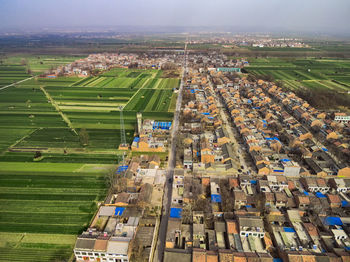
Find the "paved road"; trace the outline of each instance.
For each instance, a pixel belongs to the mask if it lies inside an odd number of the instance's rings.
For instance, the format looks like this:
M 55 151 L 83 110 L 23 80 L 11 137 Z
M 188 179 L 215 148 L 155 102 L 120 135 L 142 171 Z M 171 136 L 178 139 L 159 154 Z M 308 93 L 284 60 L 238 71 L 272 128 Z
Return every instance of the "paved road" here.
M 166 182 L 164 190 L 163 201 L 163 207 L 160 225 L 156 252 L 154 260 L 159 262 L 163 261 L 165 246 L 167 228 L 170 211 L 171 200 L 172 192 L 172 180 L 176 163 L 176 135 L 178 131 L 182 100 L 182 93 L 185 73 L 187 72 L 187 44 L 186 42 L 184 52 L 184 66 L 179 90 L 178 95 L 172 128 L 171 135 L 171 149 L 169 150 L 168 165 L 166 176 Z
M 24 79 L 19 81 L 6 86 L 0 88 L 0 90 L 3 90 L 7 88 L 23 82 L 31 79 L 35 77 L 33 75 L 32 77 Z

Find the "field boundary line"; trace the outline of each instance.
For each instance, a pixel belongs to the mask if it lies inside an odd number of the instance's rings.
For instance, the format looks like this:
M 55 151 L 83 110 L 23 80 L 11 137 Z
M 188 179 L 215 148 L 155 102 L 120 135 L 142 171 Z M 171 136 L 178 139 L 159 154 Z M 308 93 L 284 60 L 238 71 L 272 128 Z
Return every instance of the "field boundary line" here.
M 156 83 L 155 87 L 150 89 L 161 89 L 157 87 L 162 83 L 163 79 L 159 78 L 158 77 L 158 81 Z
M 15 246 L 14 248 L 16 248 L 20 245 L 22 241 L 26 236 L 26 232 L 25 232 L 23 233 L 22 234 L 22 235 L 18 242 Z
M 73 85 L 77 83 L 82 82 L 84 80 L 86 80 L 86 78 L 81 78 L 83 79 L 80 79 L 76 81 L 69 85 L 69 87 L 75 87 Z
M 32 77 L 24 79 L 19 81 L 6 86 L 0 88 L 0 91 L 6 89 L 7 88 L 15 85 L 26 81 L 31 79 L 35 77 L 36 76 L 32 76 Z
M 142 89 L 146 86 L 149 81 L 152 81 L 150 80 L 154 78 L 148 78 L 143 84 L 140 88 L 141 89 Z
M 62 112 L 60 108 L 56 102 L 51 96 L 45 89 L 43 86 L 40 86 L 40 88 L 47 98 L 55 108 L 57 112 L 61 115 L 62 119 L 67 123 L 68 127 L 72 129 L 75 134 L 78 135 L 78 134 L 74 128 L 71 122 L 67 116 Z
M 38 128 L 32 129 L 34 130 L 28 133 L 28 134 L 24 136 L 8 147 L 8 149 L 2 152 L 2 156 L 6 151 L 8 151 L 9 148 L 13 148 L 14 147 L 25 139 L 30 136 L 38 130 L 42 129 L 42 127 Z
M 149 78 L 148 80 L 147 78 L 147 82 L 146 80 L 143 85 L 137 90 L 129 100 L 123 107 L 124 108 L 127 106 L 138 93 L 138 92 L 144 88 L 149 81 L 150 79 L 154 79 L 153 78 Z

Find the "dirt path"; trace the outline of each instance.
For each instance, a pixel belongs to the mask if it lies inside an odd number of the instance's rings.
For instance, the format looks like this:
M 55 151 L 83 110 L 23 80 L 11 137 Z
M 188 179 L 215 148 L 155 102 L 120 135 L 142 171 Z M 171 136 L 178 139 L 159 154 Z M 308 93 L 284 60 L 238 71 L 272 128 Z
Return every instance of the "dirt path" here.
M 63 113 L 58 105 L 55 101 L 45 89 L 43 86 L 40 86 L 40 88 L 47 98 L 55 108 L 57 112 L 61 115 L 62 119 L 67 123 L 68 127 L 72 129 L 75 134 L 78 135 L 78 134 L 74 128 L 71 122 L 67 116 Z

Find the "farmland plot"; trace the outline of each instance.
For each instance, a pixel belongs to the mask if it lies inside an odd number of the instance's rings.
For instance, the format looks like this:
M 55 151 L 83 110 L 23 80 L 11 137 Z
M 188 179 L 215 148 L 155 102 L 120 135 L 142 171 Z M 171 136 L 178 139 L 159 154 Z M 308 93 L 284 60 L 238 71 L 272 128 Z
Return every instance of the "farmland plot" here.
M 180 83 L 180 80 L 176 78 L 164 78 L 166 79 L 161 79 L 161 82 L 158 84 L 157 89 L 173 89 L 178 87 Z
M 23 83 L 22 85 L 28 85 L 47 86 L 68 86 L 72 85 L 78 81 L 79 81 L 82 79 L 78 77 L 65 77 L 49 78 L 41 77 L 37 77 L 33 79 L 31 79 Z
M 84 164 L 54 164 L 38 163 L 26 164 L 24 168 L 17 164 L 3 162 L 0 169 L 0 233 L 1 239 L 0 243 L 1 257 L 2 261 L 15 261 L 20 253 L 22 261 L 51 261 L 58 258 L 62 260 L 68 259 L 74 244 L 74 237 L 87 226 L 96 208 L 95 201 L 103 200 L 105 193 L 105 186 L 103 176 L 103 172 L 99 171 L 86 173 L 81 171 Z M 73 169 L 77 172 L 72 173 Z
M 26 69 L 24 66 L 14 65 L 1 65 L 0 68 L 0 87 L 6 86 L 22 80 L 27 78 L 31 77 L 28 73 L 27 75 Z
M 295 90 L 299 89 L 300 87 L 326 89 L 334 90 L 344 92 L 350 90 L 350 60 L 344 59 L 317 59 L 313 58 L 305 59 L 295 59 L 287 58 L 289 59 L 271 58 L 250 58 L 250 66 L 245 68 L 247 71 L 256 75 L 272 76 L 275 80 L 282 80 L 286 87 Z
M 147 105 L 145 109 L 145 111 L 153 111 L 164 112 L 168 111 L 169 106 L 172 96 L 172 90 L 161 90 L 157 89 L 154 93 L 151 99 Z
M 78 59 L 83 58 L 82 56 L 60 55 L 41 55 L 21 54 L 17 54 L 15 55 L 10 55 L 6 57 L 3 61 L 4 64 L 23 65 L 21 64 L 25 63 L 35 75 L 47 72 L 51 68 L 55 68 L 61 65 L 66 65 Z

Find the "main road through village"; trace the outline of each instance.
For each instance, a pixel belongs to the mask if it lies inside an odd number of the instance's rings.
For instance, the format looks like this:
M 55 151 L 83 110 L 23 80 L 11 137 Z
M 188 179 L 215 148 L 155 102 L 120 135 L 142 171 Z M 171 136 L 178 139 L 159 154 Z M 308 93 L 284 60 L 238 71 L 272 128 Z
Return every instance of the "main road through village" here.
M 163 198 L 163 206 L 161 219 L 159 227 L 158 241 L 155 255 L 154 260 L 159 262 L 163 261 L 167 228 L 169 216 L 170 216 L 170 208 L 171 202 L 173 177 L 174 171 L 176 164 L 176 135 L 178 131 L 179 127 L 179 121 L 181 109 L 182 101 L 182 93 L 184 82 L 184 78 L 187 72 L 187 42 L 184 49 L 184 60 L 183 65 L 182 76 L 179 90 L 178 95 L 172 128 L 171 135 L 171 147 L 169 151 L 168 164 L 166 175 L 166 179 Z

